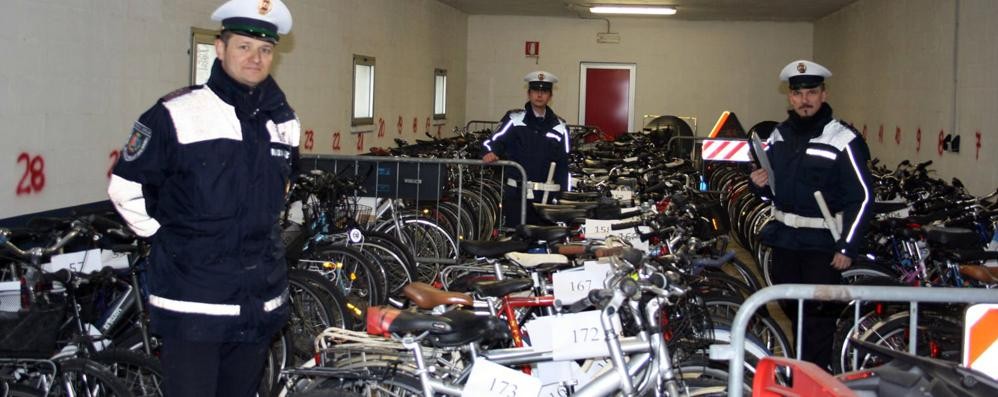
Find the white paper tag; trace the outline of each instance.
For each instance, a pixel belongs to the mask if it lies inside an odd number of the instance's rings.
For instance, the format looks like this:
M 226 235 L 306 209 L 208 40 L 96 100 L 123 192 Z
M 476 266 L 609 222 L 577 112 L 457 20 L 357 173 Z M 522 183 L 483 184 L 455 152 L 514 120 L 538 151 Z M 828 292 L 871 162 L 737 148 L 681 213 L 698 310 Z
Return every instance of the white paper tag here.
M 649 249 L 648 241 L 642 241 L 633 228 L 617 230 L 611 230 L 612 224 L 627 222 L 627 220 L 601 220 L 587 219 L 584 225 L 584 234 L 587 239 L 606 239 L 609 235 L 618 236 L 627 241 L 635 248 L 645 251 Z M 646 226 L 639 226 L 639 230 L 643 233 L 650 233 L 652 229 Z
M 634 162 L 638 161 L 640 159 L 637 157 L 629 157 L 623 159 L 623 162 L 627 163 Z
M 590 311 L 557 316 L 551 329 L 554 336 L 552 353 L 554 361 L 583 359 L 597 357 L 604 357 L 610 355 L 607 347 L 605 331 L 600 321 L 600 310 Z M 619 318 L 615 314 L 611 320 L 619 335 L 621 328 Z
M 553 292 L 555 299 L 559 300 L 562 305 L 569 305 L 578 301 L 587 296 L 590 290 L 604 288 L 604 282 L 606 278 L 606 272 L 597 271 L 590 271 L 578 268 L 568 271 L 560 271 L 553 274 Z
M 542 380 L 523 373 L 488 361 L 480 357 L 474 362 L 474 366 L 461 394 L 462 397 L 478 397 L 482 396 L 505 397 L 536 397 L 540 392 Z
M 633 197 L 633 192 L 629 190 L 611 190 L 611 197 L 617 200 L 625 202 L 630 203 Z
M 605 239 L 611 231 L 611 225 L 615 221 L 590 219 L 586 219 L 584 226 L 584 234 L 587 239 Z

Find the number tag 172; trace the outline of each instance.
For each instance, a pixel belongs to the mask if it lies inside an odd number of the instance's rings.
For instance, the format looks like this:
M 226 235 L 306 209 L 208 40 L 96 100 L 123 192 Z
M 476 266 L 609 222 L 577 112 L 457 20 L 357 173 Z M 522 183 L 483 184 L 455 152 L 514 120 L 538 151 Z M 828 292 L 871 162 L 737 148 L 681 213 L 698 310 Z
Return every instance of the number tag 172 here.
M 537 397 L 542 386 L 540 379 L 480 358 L 475 361 L 470 375 L 461 394 L 462 397 L 479 397 L 483 396 L 496 397 Z
M 573 360 L 598 357 L 605 357 L 609 355 L 609 350 L 606 344 L 606 334 L 600 320 L 600 311 L 596 310 L 557 316 L 552 329 L 554 337 L 552 341 L 553 345 L 552 352 L 554 361 Z M 616 332 L 620 334 L 621 326 L 619 318 L 615 314 L 611 319 Z

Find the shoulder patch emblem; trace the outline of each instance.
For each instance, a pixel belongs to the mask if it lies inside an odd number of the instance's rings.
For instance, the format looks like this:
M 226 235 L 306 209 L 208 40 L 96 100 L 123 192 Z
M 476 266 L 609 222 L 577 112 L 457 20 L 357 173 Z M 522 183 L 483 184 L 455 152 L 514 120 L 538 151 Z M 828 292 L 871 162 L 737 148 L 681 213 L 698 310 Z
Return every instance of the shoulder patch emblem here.
M 133 126 L 133 130 L 122 152 L 122 158 L 126 161 L 132 161 L 139 157 L 143 153 L 151 139 L 152 131 L 146 126 L 137 120 Z

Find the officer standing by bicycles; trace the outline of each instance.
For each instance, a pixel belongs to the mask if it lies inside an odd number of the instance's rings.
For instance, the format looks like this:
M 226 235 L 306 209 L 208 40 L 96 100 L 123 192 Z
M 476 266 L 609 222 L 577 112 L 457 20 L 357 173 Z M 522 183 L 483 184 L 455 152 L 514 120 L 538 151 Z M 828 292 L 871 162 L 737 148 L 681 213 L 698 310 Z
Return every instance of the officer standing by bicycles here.
M 568 189 L 568 172 L 567 161 L 570 148 L 567 124 L 548 105 L 553 96 L 553 86 L 558 80 L 557 76 L 545 71 L 534 71 L 523 78 L 528 84 L 528 101 L 523 108 L 508 111 L 501 120 L 499 126 L 490 138 L 483 143 L 486 151 L 482 161 L 490 163 L 500 159 L 518 162 L 527 173 L 527 195 L 526 224 L 536 224 L 543 222 L 530 203 L 539 203 L 545 198 L 556 199 L 559 192 Z M 522 189 L 520 172 L 507 170 L 503 201 L 504 226 L 515 226 L 520 225 Z
M 253 396 L 257 391 L 270 343 L 288 319 L 287 267 L 279 234 L 278 219 L 297 155 L 301 124 L 270 72 L 277 41 L 291 30 L 292 16 L 282 0 L 229 0 L 213 12 L 211 20 L 220 21 L 223 30 L 214 42 L 217 57 L 206 85 L 183 88 L 161 98 L 138 119 L 114 169 L 108 190 L 112 203 L 134 231 L 152 241 L 148 270 L 150 320 L 153 332 L 162 338 L 161 358 L 167 396 Z
M 871 178 L 867 165 L 870 150 L 858 133 L 845 123 L 833 118 L 824 81 L 832 74 L 827 68 L 806 59 L 787 64 L 780 73 L 781 80 L 788 82 L 788 99 L 792 109 L 788 111 L 788 118 L 778 125 L 768 139 L 766 153 L 774 175 L 761 168 L 754 170 L 750 176 L 756 193 L 772 199 L 774 221 L 766 225 L 761 234 L 762 242 L 773 247 L 774 282 L 778 283 L 841 284 L 841 272 L 852 265 L 864 236 L 872 202 Z M 832 337 L 838 312 L 834 304 L 806 303 L 804 308 L 802 358 L 825 367 L 830 364 Z M 796 326 L 796 300 L 784 305 L 787 315 Z

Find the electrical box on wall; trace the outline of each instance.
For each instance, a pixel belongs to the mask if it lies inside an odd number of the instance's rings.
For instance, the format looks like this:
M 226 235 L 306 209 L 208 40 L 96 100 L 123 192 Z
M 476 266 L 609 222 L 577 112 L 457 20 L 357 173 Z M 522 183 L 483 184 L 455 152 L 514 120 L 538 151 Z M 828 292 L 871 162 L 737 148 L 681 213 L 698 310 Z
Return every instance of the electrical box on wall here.
M 597 43 L 604 44 L 620 44 L 620 37 L 619 33 L 603 32 L 597 34 Z

